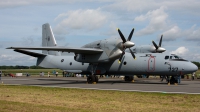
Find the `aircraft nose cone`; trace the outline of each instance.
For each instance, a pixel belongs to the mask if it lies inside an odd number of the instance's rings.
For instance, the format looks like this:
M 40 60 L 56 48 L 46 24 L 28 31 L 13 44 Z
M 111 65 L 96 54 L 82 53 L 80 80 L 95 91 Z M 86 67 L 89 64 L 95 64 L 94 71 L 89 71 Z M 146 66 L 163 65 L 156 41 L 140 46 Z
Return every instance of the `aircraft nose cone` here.
M 198 69 L 198 67 L 194 64 L 192 62 L 190 66 L 192 67 L 190 67 L 191 71 L 196 72 Z
M 195 67 L 194 68 L 195 71 L 199 70 L 198 69 L 198 67 L 194 64 Z

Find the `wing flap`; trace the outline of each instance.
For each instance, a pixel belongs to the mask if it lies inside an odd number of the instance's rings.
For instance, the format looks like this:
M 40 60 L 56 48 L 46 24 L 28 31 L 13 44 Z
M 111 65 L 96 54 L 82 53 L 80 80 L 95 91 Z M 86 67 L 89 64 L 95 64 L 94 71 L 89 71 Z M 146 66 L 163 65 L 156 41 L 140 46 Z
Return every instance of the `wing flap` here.
M 58 47 L 9 47 L 6 49 L 13 49 L 17 50 L 21 49 L 34 50 L 40 50 L 55 51 L 68 52 L 72 52 L 80 54 L 94 54 L 101 53 L 104 51 L 100 49 L 90 48 L 72 48 Z

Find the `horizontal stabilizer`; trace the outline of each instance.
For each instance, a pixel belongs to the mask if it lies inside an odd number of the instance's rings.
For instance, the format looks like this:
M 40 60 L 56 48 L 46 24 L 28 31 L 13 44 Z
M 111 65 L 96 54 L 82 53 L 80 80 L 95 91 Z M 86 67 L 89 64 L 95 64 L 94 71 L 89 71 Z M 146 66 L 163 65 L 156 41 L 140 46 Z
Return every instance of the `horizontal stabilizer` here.
M 17 50 L 21 49 L 34 50 L 40 50 L 55 51 L 68 52 L 72 52 L 80 54 L 94 54 L 101 53 L 104 51 L 100 49 L 90 48 L 72 48 L 58 47 L 10 47 L 6 49 L 13 49 Z
M 38 53 L 28 51 L 24 50 L 16 49 L 14 51 L 24 54 L 35 57 L 39 57 L 46 56 L 46 55 Z

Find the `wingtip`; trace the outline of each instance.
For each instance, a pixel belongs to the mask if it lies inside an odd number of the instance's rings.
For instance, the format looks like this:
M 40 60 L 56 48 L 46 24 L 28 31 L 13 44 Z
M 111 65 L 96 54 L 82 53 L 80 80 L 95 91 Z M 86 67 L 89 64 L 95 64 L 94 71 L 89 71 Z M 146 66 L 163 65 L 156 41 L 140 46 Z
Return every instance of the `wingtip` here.
M 12 49 L 12 47 L 8 47 L 5 49 Z

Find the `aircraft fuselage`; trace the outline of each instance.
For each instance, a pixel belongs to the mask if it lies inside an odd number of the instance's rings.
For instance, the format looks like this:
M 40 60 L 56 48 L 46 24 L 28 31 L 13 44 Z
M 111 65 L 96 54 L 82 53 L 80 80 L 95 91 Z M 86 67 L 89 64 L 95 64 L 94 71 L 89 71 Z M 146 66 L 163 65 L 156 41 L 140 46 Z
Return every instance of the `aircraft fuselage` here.
M 122 59 L 121 63 L 118 63 L 118 60 L 106 63 L 99 63 L 94 66 L 88 63 L 84 63 L 78 62 L 74 60 L 74 56 L 58 56 L 48 55 L 42 58 L 38 58 L 37 65 L 48 68 L 57 68 L 71 72 L 85 74 L 90 74 L 92 69 L 93 71 L 94 69 L 94 74 L 102 74 L 123 75 L 135 75 L 139 74 L 139 75 L 143 74 L 150 75 L 181 75 L 188 74 L 194 72 L 198 69 L 196 65 L 195 65 L 189 61 L 180 58 L 175 58 L 176 56 L 163 53 L 141 53 L 135 54 L 137 58 L 138 59 L 133 59 L 133 58 L 130 53 L 126 53 Z

